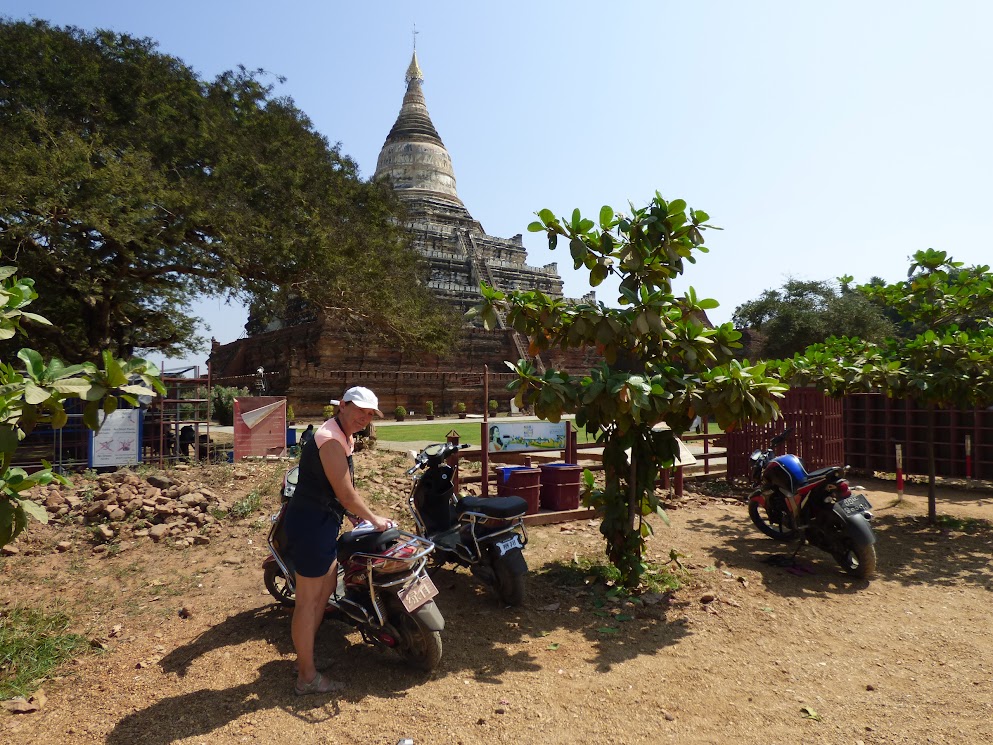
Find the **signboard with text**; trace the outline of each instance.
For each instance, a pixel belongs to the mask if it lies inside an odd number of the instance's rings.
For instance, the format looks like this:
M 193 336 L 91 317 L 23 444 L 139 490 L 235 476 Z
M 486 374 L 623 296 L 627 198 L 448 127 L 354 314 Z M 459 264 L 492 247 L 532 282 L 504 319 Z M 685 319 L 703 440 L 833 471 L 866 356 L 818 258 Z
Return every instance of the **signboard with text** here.
M 134 465 L 140 461 L 141 445 L 140 435 L 142 415 L 140 409 L 118 409 L 106 416 L 98 432 L 90 432 L 89 467 L 92 468 Z
M 500 452 L 530 450 L 564 450 L 566 446 L 567 423 L 563 421 L 558 423 L 544 422 L 495 422 L 491 420 L 488 426 L 488 452 Z

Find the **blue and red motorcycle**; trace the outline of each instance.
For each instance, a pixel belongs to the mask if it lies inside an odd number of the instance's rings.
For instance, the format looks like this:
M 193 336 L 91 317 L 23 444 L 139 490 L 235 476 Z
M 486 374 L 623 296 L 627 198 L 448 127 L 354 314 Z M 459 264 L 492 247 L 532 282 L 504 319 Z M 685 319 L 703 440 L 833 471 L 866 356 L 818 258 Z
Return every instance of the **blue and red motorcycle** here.
M 748 509 L 751 520 L 761 532 L 777 541 L 797 544 L 796 551 L 806 542 L 832 555 L 844 571 L 860 579 L 868 579 L 874 574 L 876 566 L 875 536 L 871 526 L 871 505 L 863 494 L 853 493 L 845 476 L 849 467 L 832 466 L 808 472 L 799 457 L 789 454 L 774 456 L 775 448 L 789 437 L 790 429 L 786 430 L 772 439 L 769 449 L 754 451 L 750 457 L 754 490 L 748 498 Z

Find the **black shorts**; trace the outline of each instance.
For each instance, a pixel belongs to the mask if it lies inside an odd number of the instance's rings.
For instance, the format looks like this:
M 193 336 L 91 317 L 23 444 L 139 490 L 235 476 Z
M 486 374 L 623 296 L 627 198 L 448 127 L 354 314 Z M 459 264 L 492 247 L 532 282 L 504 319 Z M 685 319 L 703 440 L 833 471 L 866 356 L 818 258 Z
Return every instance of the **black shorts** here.
M 336 557 L 338 536 L 341 526 L 340 518 L 334 512 L 309 508 L 302 506 L 295 507 L 291 505 L 286 509 L 285 526 L 290 556 L 297 574 L 310 578 L 319 578 L 327 574 Z

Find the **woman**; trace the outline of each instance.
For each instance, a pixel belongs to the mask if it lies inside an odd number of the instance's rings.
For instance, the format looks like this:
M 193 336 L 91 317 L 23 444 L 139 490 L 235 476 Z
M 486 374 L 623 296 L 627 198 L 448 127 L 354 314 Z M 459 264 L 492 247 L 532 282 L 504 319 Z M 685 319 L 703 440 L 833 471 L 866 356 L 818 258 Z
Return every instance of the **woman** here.
M 285 523 L 289 547 L 296 570 L 295 603 L 291 626 L 291 634 L 297 657 L 296 694 L 325 693 L 340 688 L 342 684 L 328 679 L 316 669 L 314 657 L 315 638 L 329 598 L 334 591 L 337 580 L 336 549 L 338 535 L 345 512 L 370 522 L 379 531 L 393 526 L 392 521 L 373 513 L 354 488 L 353 435 L 368 426 L 375 415 L 382 416 L 376 395 L 365 387 L 354 387 L 345 392 L 335 417 L 326 421 L 302 447 L 297 485 L 287 509 Z

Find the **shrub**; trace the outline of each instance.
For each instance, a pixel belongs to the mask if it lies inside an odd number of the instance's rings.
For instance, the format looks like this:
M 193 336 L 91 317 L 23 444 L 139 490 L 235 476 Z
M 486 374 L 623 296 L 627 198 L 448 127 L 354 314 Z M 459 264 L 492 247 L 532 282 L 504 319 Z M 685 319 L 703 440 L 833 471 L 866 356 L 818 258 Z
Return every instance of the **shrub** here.
M 223 426 L 229 426 L 233 425 L 233 414 L 234 398 L 241 396 L 246 396 L 250 395 L 249 389 L 245 388 L 230 387 L 215 385 L 211 391 L 212 408 L 214 417 L 219 424 Z
M 498 403 L 496 399 L 489 399 L 489 409 L 492 414 L 496 414 L 498 409 Z
M 433 401 L 429 400 L 425 402 L 426 414 L 428 416 L 434 416 L 434 406 Z
M 456 405 L 456 409 L 457 413 L 465 413 L 467 409 L 466 404 L 463 402 L 458 402 Z
M 323 407 L 323 416 L 325 420 L 335 417 L 336 409 L 334 405 L 328 404 Z
M 292 405 L 288 405 L 286 414 L 287 418 L 287 421 L 291 422 L 295 420 L 295 413 Z
M 406 409 L 402 406 L 397 406 L 394 411 L 395 417 L 403 417 L 407 415 Z

